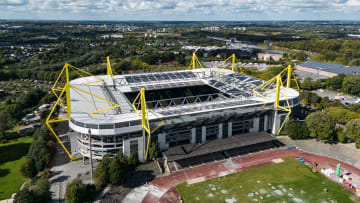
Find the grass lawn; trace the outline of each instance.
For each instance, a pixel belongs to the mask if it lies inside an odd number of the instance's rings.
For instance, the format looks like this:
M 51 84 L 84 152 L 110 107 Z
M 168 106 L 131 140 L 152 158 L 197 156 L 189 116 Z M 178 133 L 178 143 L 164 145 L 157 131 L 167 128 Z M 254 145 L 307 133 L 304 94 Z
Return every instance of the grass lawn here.
M 20 173 L 20 167 L 24 160 L 28 152 L 30 145 L 32 141 L 32 137 L 24 137 L 22 138 L 14 139 L 5 144 L 0 144 L 0 199 L 5 199 L 11 197 L 11 194 L 18 192 L 21 186 L 26 180 Z
M 345 189 L 341 186 L 331 181 L 321 174 L 314 174 L 310 168 L 293 158 L 285 158 L 284 162 L 260 167 L 244 171 L 219 178 L 213 179 L 203 182 L 189 185 L 185 182 L 176 186 L 176 190 L 179 192 L 185 203 L 196 202 L 204 202 L 208 203 L 213 202 L 224 202 L 228 203 L 233 202 L 293 202 L 297 203 L 308 202 L 312 203 L 319 202 L 336 202 L 341 203 L 354 202 L 351 198 L 353 194 Z

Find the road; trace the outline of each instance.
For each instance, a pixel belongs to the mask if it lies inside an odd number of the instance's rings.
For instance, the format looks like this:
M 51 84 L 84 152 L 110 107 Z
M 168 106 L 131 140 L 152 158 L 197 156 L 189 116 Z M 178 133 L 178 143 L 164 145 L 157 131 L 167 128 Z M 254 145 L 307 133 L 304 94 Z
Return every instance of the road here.
M 338 92 L 324 89 L 320 89 L 312 91 L 315 93 L 319 96 L 323 98 L 324 97 L 329 97 L 330 100 L 334 100 L 336 96 L 340 96 Z M 353 96 L 347 95 L 341 95 L 342 98 L 344 98 L 344 100 L 340 100 L 342 104 L 351 104 L 357 101 L 359 101 L 360 97 Z

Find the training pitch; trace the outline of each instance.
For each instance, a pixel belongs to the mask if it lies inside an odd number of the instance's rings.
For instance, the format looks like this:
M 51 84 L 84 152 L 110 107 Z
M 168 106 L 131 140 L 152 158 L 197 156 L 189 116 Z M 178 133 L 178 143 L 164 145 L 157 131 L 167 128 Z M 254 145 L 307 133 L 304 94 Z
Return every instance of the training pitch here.
M 224 202 L 228 203 L 239 202 L 293 202 L 297 203 L 314 202 L 335 202 L 342 203 L 353 202 L 352 198 L 353 194 L 341 186 L 328 179 L 320 173 L 314 174 L 310 168 L 297 160 L 293 158 L 284 158 L 282 162 L 251 169 L 234 174 L 189 185 L 185 182 L 176 186 L 176 189 L 180 194 L 185 203 L 196 202 Z

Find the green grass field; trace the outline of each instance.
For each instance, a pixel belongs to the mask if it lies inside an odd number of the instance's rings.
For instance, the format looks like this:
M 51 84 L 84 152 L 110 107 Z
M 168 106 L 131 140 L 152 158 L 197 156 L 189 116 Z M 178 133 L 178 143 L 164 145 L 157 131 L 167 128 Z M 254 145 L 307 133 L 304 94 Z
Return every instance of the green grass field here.
M 176 186 L 176 190 L 179 192 L 185 203 L 196 202 L 204 202 L 208 203 L 213 202 L 224 202 L 228 203 L 233 202 L 293 202 L 298 203 L 307 202 L 311 203 L 320 202 L 335 202 L 342 203 L 353 202 L 352 198 L 353 194 L 345 189 L 341 186 L 331 181 L 321 174 L 314 174 L 310 168 L 293 158 L 285 158 L 284 162 L 275 164 L 268 165 L 252 169 L 199 183 L 189 185 L 185 182 Z
M 11 140 L 5 144 L 0 144 L 0 200 L 5 199 L 11 197 L 11 194 L 15 193 L 19 190 L 21 186 L 26 180 L 20 173 L 20 167 L 24 160 L 28 152 L 30 145 L 32 141 L 32 137 L 24 137 L 19 139 Z

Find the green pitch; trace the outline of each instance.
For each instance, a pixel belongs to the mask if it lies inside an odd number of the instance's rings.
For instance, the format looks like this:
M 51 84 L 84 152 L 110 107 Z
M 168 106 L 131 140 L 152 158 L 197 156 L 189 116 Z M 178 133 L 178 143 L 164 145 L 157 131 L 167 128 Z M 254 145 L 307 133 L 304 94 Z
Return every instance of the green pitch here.
M 288 202 L 302 203 L 327 202 L 334 202 L 343 203 L 352 202 L 353 194 L 339 185 L 331 181 L 321 174 L 314 174 L 310 168 L 293 158 L 285 158 L 284 162 L 275 164 L 268 165 L 248 170 L 219 178 L 212 179 L 204 182 L 189 185 L 185 182 L 176 186 L 176 190 L 179 192 L 185 203 L 196 202 L 204 202 L 208 203 L 213 202 L 217 203 L 222 202 L 230 203 L 235 202 Z

